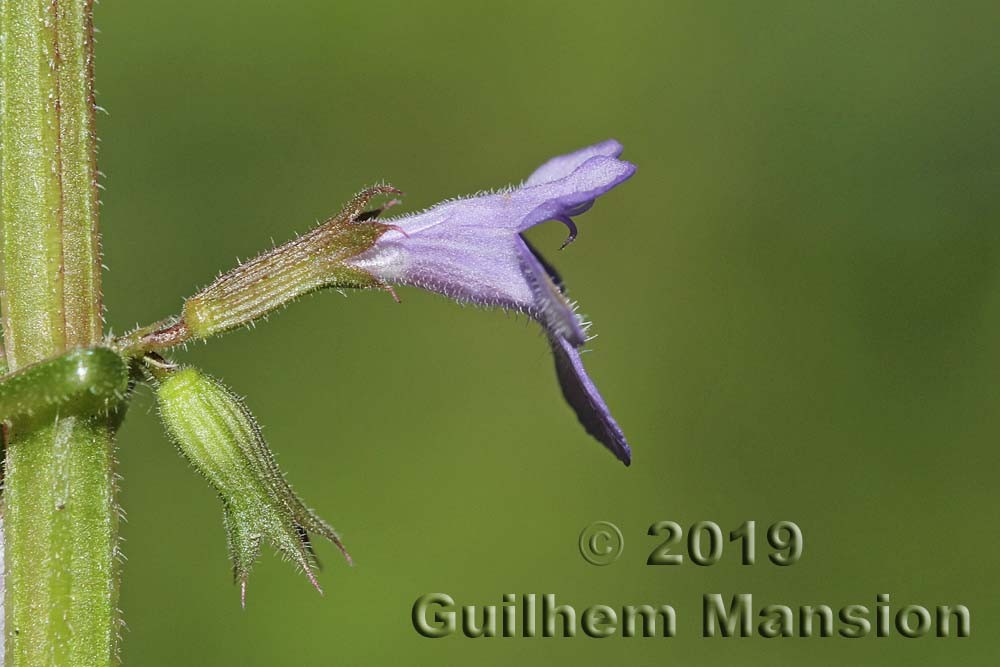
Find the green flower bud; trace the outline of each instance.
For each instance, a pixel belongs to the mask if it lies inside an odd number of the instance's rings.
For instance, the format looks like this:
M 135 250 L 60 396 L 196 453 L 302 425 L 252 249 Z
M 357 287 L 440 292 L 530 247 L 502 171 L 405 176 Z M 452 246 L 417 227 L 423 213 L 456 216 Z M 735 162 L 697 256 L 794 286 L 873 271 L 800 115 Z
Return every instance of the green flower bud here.
M 278 468 L 255 419 L 239 397 L 217 380 L 194 368 L 188 367 L 173 371 L 157 370 L 158 384 L 156 391 L 160 415 L 168 432 L 182 453 L 217 491 L 222 501 L 230 555 L 244 604 L 247 577 L 265 539 L 298 565 L 317 589 L 322 592 L 313 573 L 318 566 L 309 539 L 309 533 L 319 534 L 333 542 L 351 563 L 350 558 L 333 528 L 304 505 L 288 484 Z
M 107 413 L 117 408 L 128 392 L 129 372 L 127 364 L 119 354 L 109 348 L 95 347 L 72 350 L 60 356 L 23 367 L 0 380 L 0 422 L 10 423 L 24 419 L 38 420 L 49 419 L 57 414 L 87 417 Z

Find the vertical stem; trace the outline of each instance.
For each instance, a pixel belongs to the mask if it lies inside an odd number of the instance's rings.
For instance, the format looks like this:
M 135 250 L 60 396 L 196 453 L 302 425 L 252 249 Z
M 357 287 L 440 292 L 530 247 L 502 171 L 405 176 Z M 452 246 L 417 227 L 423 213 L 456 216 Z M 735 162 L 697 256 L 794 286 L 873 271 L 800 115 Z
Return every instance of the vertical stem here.
M 98 239 L 93 89 L 92 0 L 0 0 L 0 287 L 7 364 L 12 370 L 77 346 L 93 344 L 101 339 L 100 256 Z M 17 422 L 8 431 L 4 496 L 6 665 L 108 665 L 116 661 L 117 627 L 117 582 L 115 562 L 118 518 L 113 469 L 113 430 L 106 418 L 65 416 L 44 422 Z
M 0 641 L 3 641 L 5 621 L 5 589 L 6 577 L 5 558 L 3 522 L 4 510 L 4 503 L 2 495 L 0 495 Z M 0 325 L 0 375 L 5 374 L 7 370 L 5 353 L 2 342 L 2 325 Z M 7 439 L 6 425 L 0 421 L 0 449 L 5 455 Z M 3 486 L 3 469 L 0 467 L 0 490 Z M 0 648 L 0 657 L 3 656 L 4 643 Z M 0 660 L 0 666 L 4 662 Z

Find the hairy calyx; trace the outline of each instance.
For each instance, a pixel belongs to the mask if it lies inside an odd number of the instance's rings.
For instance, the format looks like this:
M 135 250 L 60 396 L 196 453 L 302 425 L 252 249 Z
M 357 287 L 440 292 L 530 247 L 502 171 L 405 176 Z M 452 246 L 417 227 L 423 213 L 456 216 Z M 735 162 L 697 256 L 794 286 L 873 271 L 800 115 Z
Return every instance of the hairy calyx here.
M 325 288 L 391 288 L 367 271 L 348 265 L 345 261 L 371 248 L 381 236 L 394 227 L 376 221 L 383 208 L 367 210 L 368 204 L 377 196 L 402 193 L 392 186 L 377 186 L 363 191 L 353 198 L 340 213 L 303 235 L 238 265 L 186 300 L 179 316 L 133 332 L 117 341 L 124 352 L 131 355 L 165 349 L 193 340 L 203 339 L 248 325 L 301 296 Z

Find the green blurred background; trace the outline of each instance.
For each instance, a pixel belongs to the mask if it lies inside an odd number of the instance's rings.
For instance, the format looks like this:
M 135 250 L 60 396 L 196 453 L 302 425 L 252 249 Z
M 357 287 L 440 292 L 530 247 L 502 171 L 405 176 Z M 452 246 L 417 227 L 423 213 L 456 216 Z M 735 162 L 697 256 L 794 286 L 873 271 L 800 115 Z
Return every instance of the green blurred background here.
M 522 179 L 547 158 L 611 136 L 622 141 L 639 174 L 580 218 L 581 238 L 556 256 L 564 230 L 551 223 L 531 234 L 553 256 L 598 333 L 587 365 L 634 447 L 634 465 L 627 470 L 585 435 L 560 397 L 545 342 L 531 322 L 404 289 L 400 306 L 382 293 L 321 294 L 294 305 L 266 324 L 180 353 L 248 396 L 284 469 L 303 497 L 341 530 L 358 565 L 349 570 L 329 544 L 319 545 L 325 598 L 268 550 L 251 578 L 246 612 L 230 579 L 219 502 L 162 435 L 147 389 L 141 392 L 120 435 L 125 564 L 125 662 L 132 665 L 429 664 L 986 665 L 1000 653 L 996 476 L 1000 435 L 1000 80 L 996 33 L 1000 12 L 993 2 L 522 3 L 188 2 L 105 2 L 97 7 L 100 123 L 107 317 L 116 331 L 176 313 L 182 299 L 235 261 L 311 227 L 364 185 L 386 179 L 406 190 L 405 210 Z M 424 592 L 448 592 L 461 604 L 499 604 L 502 593 L 553 593 L 574 605 L 671 603 L 680 615 L 677 639 L 423 639 L 410 627 L 410 605 Z M 756 604 L 867 604 L 885 592 L 898 604 L 964 603 L 973 611 L 971 639 L 700 639 L 701 595 L 754 592 Z M 806 553 L 794 567 L 742 566 L 731 548 L 716 567 L 646 567 L 649 523 L 715 520 L 727 531 L 744 521 L 794 520 L 805 531 Z M 576 550 L 579 530 L 598 518 L 615 521 L 626 536 L 625 554 L 609 568 L 589 566 Z

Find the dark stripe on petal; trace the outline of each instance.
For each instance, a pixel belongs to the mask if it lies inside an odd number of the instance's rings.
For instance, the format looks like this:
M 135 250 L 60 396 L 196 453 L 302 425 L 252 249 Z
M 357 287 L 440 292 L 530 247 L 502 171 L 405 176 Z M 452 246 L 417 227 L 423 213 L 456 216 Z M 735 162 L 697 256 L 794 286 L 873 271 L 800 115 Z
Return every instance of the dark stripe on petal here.
M 565 292 L 565 286 L 561 276 L 557 270 L 523 234 L 519 234 L 525 245 L 539 263 L 556 286 L 561 292 Z
M 571 305 L 563 295 L 561 289 L 550 277 L 544 265 L 529 248 L 522 238 L 517 238 L 516 242 L 520 258 L 521 270 L 532 292 L 533 300 L 528 313 L 542 324 L 545 329 L 552 335 L 567 339 L 576 346 L 582 345 L 586 339 L 582 326 Z

